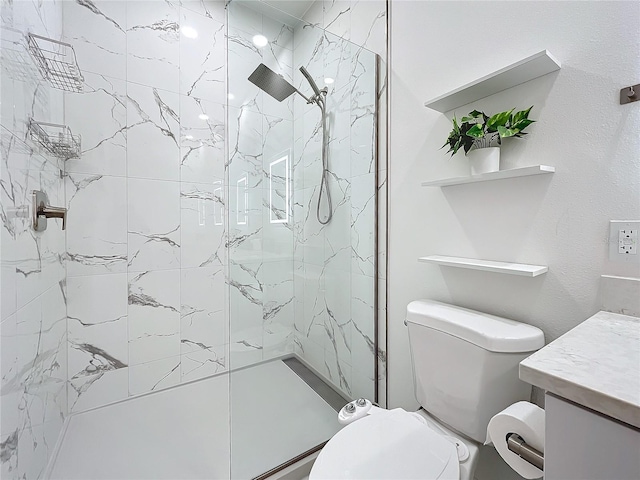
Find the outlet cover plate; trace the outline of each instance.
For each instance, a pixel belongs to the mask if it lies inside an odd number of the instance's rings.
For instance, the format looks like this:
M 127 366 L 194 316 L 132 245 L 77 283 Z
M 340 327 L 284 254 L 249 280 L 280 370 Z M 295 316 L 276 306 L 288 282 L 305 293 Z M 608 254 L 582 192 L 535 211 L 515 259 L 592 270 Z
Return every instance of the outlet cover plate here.
M 617 262 L 637 263 L 640 264 L 640 254 L 638 248 L 638 240 L 640 237 L 637 232 L 640 230 L 640 221 L 624 221 L 612 220 L 610 223 L 609 246 L 609 260 Z

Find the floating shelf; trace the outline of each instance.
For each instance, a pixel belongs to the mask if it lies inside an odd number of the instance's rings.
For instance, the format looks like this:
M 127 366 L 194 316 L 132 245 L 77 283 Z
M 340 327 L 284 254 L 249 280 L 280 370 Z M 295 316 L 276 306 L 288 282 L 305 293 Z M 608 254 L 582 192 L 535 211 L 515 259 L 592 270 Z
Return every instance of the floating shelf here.
M 438 97 L 425 102 L 425 106 L 443 113 L 464 105 L 534 79 L 560 69 L 560 63 L 546 50 L 537 53 L 505 67 Z
M 513 275 L 531 277 L 535 277 L 543 274 L 548 271 L 548 266 L 522 264 L 475 259 L 436 255 L 418 258 L 420 262 L 431 263 L 446 266 L 500 273 Z
M 496 180 L 544 174 L 550 174 L 555 172 L 555 168 L 550 166 L 541 165 L 505 170 L 483 174 L 452 178 L 423 182 L 421 186 L 437 186 L 441 187 Z

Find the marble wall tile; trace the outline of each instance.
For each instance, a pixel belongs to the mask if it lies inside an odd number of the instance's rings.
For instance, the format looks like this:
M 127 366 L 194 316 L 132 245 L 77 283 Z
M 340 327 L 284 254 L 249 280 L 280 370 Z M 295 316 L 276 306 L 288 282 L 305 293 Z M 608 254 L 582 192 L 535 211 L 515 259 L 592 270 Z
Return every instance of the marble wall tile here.
M 263 343 L 265 350 L 264 358 L 270 358 L 290 351 L 294 326 L 294 301 L 292 261 L 288 260 L 278 260 L 266 262 L 262 273 L 263 285 L 263 304 L 262 309 L 263 331 Z
M 226 0 L 170 0 L 171 3 L 175 4 L 199 14 L 220 22 L 225 22 L 226 18 L 225 4 Z
M 59 221 L 51 220 L 47 232 L 37 233 L 32 229 L 30 215 L 33 189 L 46 191 L 53 206 L 64 206 L 64 187 L 59 171 L 64 165 L 64 161 L 50 156 L 26 137 L 28 118 L 59 123 L 63 120 L 63 93 L 50 87 L 42 78 L 25 48 L 24 37 L 29 32 L 57 39 L 62 35 L 62 6 L 59 1 L 45 2 L 3 2 L 1 7 L 0 58 L 0 125 L 0 222 L 0 271 L 2 284 L 0 338 L 0 477 L 8 479 L 36 479 L 40 477 L 49 459 L 67 413 L 67 341 L 65 279 L 65 236 Z
M 264 14 L 261 34 L 262 33 L 269 41 L 269 45 L 284 48 L 292 51 L 294 47 L 294 30 L 291 26 L 270 18 Z
M 184 182 L 211 183 L 224 180 L 225 172 L 225 110 L 223 105 L 193 97 L 180 96 L 180 179 Z
M 369 376 L 360 372 L 356 367 L 352 367 L 351 378 L 351 390 L 352 398 L 356 399 L 359 398 L 364 398 L 371 399 L 375 398 L 375 384 L 373 376 Z M 378 403 L 382 406 L 385 403 L 380 403 L 380 399 Z
M 278 74 L 283 76 L 284 79 L 293 85 L 293 52 L 287 48 L 283 48 L 272 44 L 270 44 L 262 49 L 262 63 Z M 264 92 L 262 102 L 262 112 L 267 115 L 284 118 L 290 118 L 293 110 L 293 103 L 298 95 L 294 93 L 283 101 L 279 101 L 267 93 Z
M 67 329 L 69 329 L 69 411 L 79 411 L 126 397 L 126 381 L 117 388 L 119 378 L 127 376 L 128 354 L 126 346 L 127 338 L 127 276 L 123 273 L 110 275 L 94 275 L 79 277 L 70 277 L 68 281 L 68 296 L 69 300 Z M 109 390 L 113 385 L 114 391 Z
M 351 225 L 352 253 L 352 271 L 358 273 L 373 277 L 375 272 L 374 263 L 376 259 L 375 244 L 376 187 L 374 173 L 352 177 Z
M 262 51 L 252 43 L 252 38 L 255 33 L 248 33 L 236 27 L 234 22 L 230 22 L 228 26 L 228 36 L 227 45 L 228 65 L 233 65 L 228 70 L 228 105 L 238 108 L 246 107 L 258 112 L 262 112 L 263 94 L 261 90 L 247 79 L 262 61 Z M 233 135 L 229 135 L 229 139 L 233 139 Z
M 126 317 L 121 317 L 114 321 L 107 321 L 92 323 L 83 323 L 81 319 L 70 318 L 68 323 L 69 345 L 68 364 L 70 380 L 92 376 L 102 372 L 107 372 L 127 367 L 128 363 L 127 338 L 127 324 Z
M 15 287 L 15 308 L 19 309 L 29 303 L 51 287 L 64 279 L 63 253 L 64 249 L 64 233 L 60 228 L 59 221 L 50 221 L 51 228 L 46 232 L 35 232 L 32 228 L 29 214 L 33 190 L 42 190 L 48 193 L 51 203 L 55 205 L 64 205 L 59 174 L 51 171 L 19 170 L 2 167 L 0 182 L 3 188 L 0 194 L 0 201 L 2 205 L 2 217 L 4 232 L 3 238 L 8 242 L 2 246 L 2 263 L 5 268 L 5 274 L 9 275 L 10 284 Z
M 6 438 L 14 434 L 20 437 L 33 435 L 33 429 L 46 423 L 56 422 L 60 426 L 66 414 L 66 323 L 65 302 L 60 287 L 56 286 L 48 290 L 2 322 L 0 334 L 1 348 L 2 395 L 1 428 L 3 447 L 3 464 L 6 460 Z
M 303 224 L 302 236 L 298 238 L 298 243 L 302 244 L 302 250 L 303 260 L 305 264 L 319 266 L 324 265 L 325 259 L 325 251 L 324 253 L 326 231 L 319 223 L 316 217 L 318 200 L 320 188 L 316 187 L 313 188 L 305 188 L 301 195 L 299 191 L 296 196 L 302 196 L 303 198 L 303 206 L 302 210 L 304 226 Z
M 240 181 L 249 188 L 261 186 L 265 176 L 263 165 L 263 115 L 252 110 L 245 106 L 241 108 L 229 107 L 229 174 L 229 186 L 236 187 Z
M 261 271 L 264 264 L 260 261 L 248 261 L 240 262 L 232 259 L 229 268 L 229 278 L 230 312 L 232 320 L 230 326 L 231 343 L 249 342 L 257 348 L 262 348 L 262 334 L 264 291 L 264 286 Z
M 127 313 L 127 303 L 128 289 L 127 276 L 124 272 L 119 274 L 79 276 L 69 277 L 67 281 L 67 313 L 69 320 L 73 321 L 84 327 L 104 323 L 114 323 L 126 319 Z
M 325 350 L 332 351 L 338 361 L 352 364 L 352 287 L 350 280 L 351 275 L 335 271 L 325 271 L 324 275 L 325 289 L 325 307 L 326 311 L 325 324 Z M 362 320 L 371 322 L 371 315 Z
M 76 1 L 63 1 L 62 5 L 65 25 L 64 40 L 74 46 L 78 62 L 84 73 L 94 73 L 122 79 L 126 78 L 127 56 L 127 4 L 136 3 L 116 0 L 78 0 Z
M 335 349 L 325 349 L 324 356 L 324 368 L 323 372 L 330 383 L 331 383 L 345 394 L 349 398 L 353 398 L 351 386 L 352 382 L 352 368 L 350 363 L 340 358 L 336 353 Z
M 175 92 L 179 92 L 180 41 L 179 8 L 171 3 L 140 0 L 128 2 L 126 10 L 127 24 L 126 44 L 127 50 L 127 80 L 133 82 Z
M 128 250 L 129 258 L 128 262 L 129 272 L 140 272 L 152 270 L 178 268 L 180 264 L 180 184 L 176 182 L 140 179 L 128 179 Z
M 195 351 L 181 355 L 181 381 L 186 382 L 199 379 L 227 371 L 227 344 L 211 346 L 204 350 Z
M 97 74 L 84 73 L 84 88 L 82 93 L 65 93 L 65 109 L 67 118 L 73 119 L 73 132 L 81 136 L 82 142 L 82 151 L 81 158 L 68 159 L 65 164 L 65 172 L 103 174 L 121 176 L 126 175 L 127 149 L 127 98 L 126 85 L 124 81 Z M 91 104 L 91 108 L 86 107 Z
M 69 276 L 126 272 L 128 258 L 127 229 L 127 180 L 122 177 L 105 176 L 99 174 L 91 175 L 70 173 L 65 179 L 67 203 L 67 267 Z M 95 205 L 100 205 L 99 216 L 96 212 Z
M 373 278 L 378 255 L 384 256 L 384 251 L 375 252 L 375 217 L 377 210 L 376 159 L 373 148 L 376 138 L 376 58 L 363 44 L 386 45 L 386 31 L 378 26 L 386 23 L 386 4 L 378 1 L 366 6 L 356 1 L 320 2 L 322 11 L 312 7 L 305 17 L 308 22 L 322 25 L 327 31 L 315 31 L 307 26 L 295 29 L 294 64 L 304 64 L 316 79 L 334 79 L 328 86 L 327 104 L 330 137 L 329 158 L 329 186 L 333 202 L 333 218 L 327 226 L 320 226 L 315 218 L 315 209 L 322 170 L 318 146 L 322 145 L 317 112 L 300 103 L 294 105 L 294 233 L 296 244 L 294 251 L 296 271 L 294 291 L 304 299 L 295 303 L 296 351 L 345 394 L 374 397 L 374 367 L 376 359 L 373 350 L 375 312 L 374 299 L 377 279 Z M 296 86 L 305 89 L 306 83 L 297 77 Z M 355 35 L 358 39 L 353 44 L 345 40 Z M 384 38 L 368 39 L 369 32 L 374 36 Z M 322 355 L 318 354 L 318 346 L 322 346 Z
M 79 377 L 70 379 L 68 383 L 69 399 L 69 413 L 74 413 L 83 411 L 122 400 L 127 398 L 128 394 L 128 389 L 129 367 L 113 370 L 105 371 L 92 375 Z
M 386 0 L 352 0 L 351 10 L 350 40 L 356 44 L 361 45 L 371 51 L 385 58 L 387 49 L 387 4 Z
M 0 473 L 3 479 L 36 479 L 41 477 L 47 465 L 48 458 L 51 456 L 61 424 L 50 424 L 33 426 L 21 435 L 17 432 L 12 433 L 3 442 L 5 447 L 4 452 L 4 461 L 0 467 Z
M 301 336 L 306 340 L 310 340 L 323 348 L 326 342 L 326 327 L 327 319 L 325 278 L 322 267 L 311 264 L 305 263 L 304 270 L 303 319 L 296 319 L 296 328 Z M 319 365 L 313 365 L 320 371 Z
M 331 174 L 328 183 L 332 201 L 333 214 L 330 222 L 323 227 L 324 233 L 324 257 L 323 264 L 327 271 L 340 271 L 348 274 L 351 270 L 352 242 L 351 231 L 353 219 L 352 214 L 352 184 L 348 179 L 340 179 Z M 326 197 L 323 197 L 323 206 Z
M 386 58 L 386 41 L 387 5 L 385 0 L 326 0 L 316 3 L 304 16 L 305 21 L 320 26 L 329 32 L 352 42 L 357 45 L 362 46 Z M 315 6 L 319 4 L 321 9 Z
M 328 31 L 349 41 L 351 34 L 352 0 L 333 0 L 323 2 L 323 28 Z
M 180 196 L 181 214 L 181 268 L 189 268 L 225 265 L 226 261 L 224 220 L 221 215 L 224 205 L 220 196 L 220 187 L 215 185 L 182 183 Z
M 320 185 L 322 174 L 322 121 L 320 111 L 316 108 L 304 113 L 302 120 L 303 124 L 303 129 L 302 138 L 304 139 L 300 153 L 296 151 L 296 156 L 301 155 L 301 161 L 296 165 L 303 170 L 303 184 L 305 189 Z M 332 165 L 338 160 L 330 155 Z M 330 113 L 329 124 L 333 123 Z
M 370 277 L 359 274 L 353 274 L 351 278 L 351 333 L 352 344 L 351 357 L 352 365 L 362 374 L 372 379 L 373 384 L 375 359 L 374 352 L 374 342 L 375 342 L 373 317 L 375 319 L 374 310 L 374 295 L 375 285 Z
M 129 177 L 148 178 L 180 181 L 180 98 L 178 94 L 132 83 L 127 83 L 127 173 Z
M 225 42 L 225 27 L 223 21 L 217 21 L 182 7 L 180 14 L 180 69 L 179 73 L 180 83 L 180 94 L 210 100 L 224 104 L 226 99 Z
M 376 127 L 376 93 L 370 88 L 374 80 L 375 69 L 365 73 L 352 85 L 350 98 L 351 102 L 349 121 L 350 127 L 349 132 L 352 163 L 351 175 L 354 176 L 375 173 L 376 169 L 376 153 L 375 149 Z M 366 82 L 363 87 L 362 82 Z
M 180 331 L 180 348 L 183 355 L 197 352 L 210 352 L 212 358 L 220 357 L 219 346 L 227 343 L 226 338 L 225 305 L 226 291 L 223 267 L 204 267 L 206 268 L 183 269 L 180 288 L 181 304 Z M 199 357 L 207 357 L 204 353 Z
M 38 121 L 57 123 L 63 123 L 63 92 L 52 88 L 42 77 L 26 48 L 23 36 L 27 32 L 3 29 L 1 33 L 0 44 L 2 48 L 2 61 L 0 93 L 2 100 L 0 108 L 0 120 L 2 124 L 11 133 L 24 140 L 27 136 L 27 126 L 29 118 L 33 118 Z M 7 38 L 12 34 L 17 36 L 16 43 L 10 43 Z M 39 153 L 38 144 L 28 143 Z
M 257 11 L 240 2 L 229 2 L 227 7 L 229 26 L 255 36 L 256 33 L 262 33 L 263 15 Z
M 129 394 L 134 395 L 161 390 L 175 385 L 180 382 L 180 356 L 175 356 L 133 366 L 129 367 Z
M 352 124 L 356 119 L 352 107 L 352 91 L 349 84 L 341 89 L 333 91 L 328 97 L 327 102 L 330 113 L 329 122 L 329 145 L 328 166 L 331 172 L 339 179 L 347 179 L 355 175 L 359 168 L 361 168 L 358 164 L 360 159 L 353 157 L 352 152 L 355 139 L 351 135 Z M 371 141 L 370 137 L 367 141 Z
M 64 165 L 64 161 L 60 159 L 42 154 L 31 140 L 25 140 L 25 126 L 21 124 L 18 128 L 12 130 L 4 126 L 0 127 L 1 134 L 0 139 L 2 164 L 0 166 L 0 170 L 2 174 L 2 180 L 6 185 L 13 182 L 13 179 L 18 182 L 23 181 L 20 185 L 24 185 L 23 178 L 27 175 L 29 171 L 46 172 L 54 175 L 58 174 Z M 14 204 L 19 197 L 12 193 L 7 195 Z M 12 216 L 12 220 L 18 217 Z
M 323 44 L 322 57 L 322 78 L 330 78 L 334 81 L 327 85 L 330 95 L 343 89 L 353 81 L 352 67 L 356 53 L 358 50 L 358 46 L 324 31 L 322 39 Z
M 129 364 L 132 366 L 180 354 L 180 270 L 162 270 L 128 274 L 128 336 Z
M 263 221 L 262 240 L 263 258 L 265 262 L 272 261 L 293 260 L 294 235 L 293 228 L 293 214 L 291 206 L 291 194 L 279 180 L 268 179 L 272 186 L 270 189 L 263 189 Z

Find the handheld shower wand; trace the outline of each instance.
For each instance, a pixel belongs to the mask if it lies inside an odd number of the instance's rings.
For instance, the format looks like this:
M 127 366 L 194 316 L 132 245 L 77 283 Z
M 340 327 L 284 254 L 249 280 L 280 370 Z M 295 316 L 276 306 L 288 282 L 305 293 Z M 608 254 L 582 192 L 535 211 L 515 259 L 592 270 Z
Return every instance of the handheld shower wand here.
M 314 92 L 316 96 L 317 97 L 321 96 L 321 92 L 317 85 L 311 76 L 308 72 L 304 67 L 305 66 L 301 66 L 299 69 L 300 71 L 307 80 Z M 326 90 L 325 93 L 326 95 Z
M 314 96 L 308 97 L 303 94 L 280 75 L 274 72 L 264 64 L 260 64 L 247 79 L 277 100 L 281 102 L 295 92 L 302 96 L 309 104 L 316 104 L 320 109 L 322 113 L 322 175 L 316 213 L 318 221 L 324 225 L 328 224 L 331 220 L 333 215 L 332 202 L 329 188 L 328 177 L 329 173 L 328 164 L 328 132 L 326 108 L 326 96 L 328 92 L 328 88 L 319 89 L 317 85 L 307 70 L 302 65 L 299 69 L 310 85 L 314 92 Z M 326 195 L 328 207 L 328 212 L 325 218 L 321 218 L 320 211 L 323 195 Z

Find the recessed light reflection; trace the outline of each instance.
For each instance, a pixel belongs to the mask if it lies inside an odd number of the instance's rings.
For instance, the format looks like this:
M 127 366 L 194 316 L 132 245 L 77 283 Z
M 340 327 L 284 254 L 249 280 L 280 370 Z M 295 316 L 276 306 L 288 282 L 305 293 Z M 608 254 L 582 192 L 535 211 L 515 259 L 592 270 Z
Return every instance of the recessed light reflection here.
M 253 36 L 252 40 L 254 45 L 259 48 L 261 48 L 267 45 L 268 44 L 268 40 L 264 35 L 258 34 L 254 36 Z
M 235 95 L 231 93 L 228 94 L 228 99 L 231 100 L 235 99 Z
M 196 29 L 192 27 L 188 26 L 182 26 L 180 30 L 183 35 L 188 38 L 194 39 L 198 37 L 198 33 Z
M 185 138 L 187 140 L 193 140 L 194 137 L 191 135 L 186 135 Z
M 334 83 L 336 81 L 332 78 L 328 77 L 324 79 L 325 84 L 329 85 Z
M 209 116 L 203 113 L 204 114 L 199 114 L 198 117 L 199 119 L 204 120 L 208 120 L 209 118 Z

